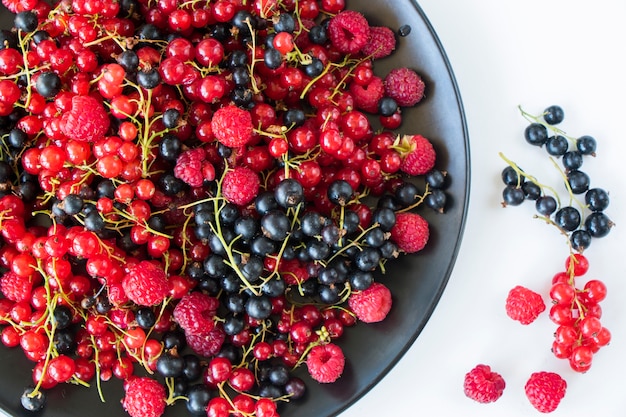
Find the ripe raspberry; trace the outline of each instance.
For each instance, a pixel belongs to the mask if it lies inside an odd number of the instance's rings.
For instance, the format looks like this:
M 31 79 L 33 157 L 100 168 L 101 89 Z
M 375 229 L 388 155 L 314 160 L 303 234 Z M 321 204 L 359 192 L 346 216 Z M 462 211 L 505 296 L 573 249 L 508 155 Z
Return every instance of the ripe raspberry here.
M 141 261 L 130 270 L 123 279 L 122 284 L 123 289 L 127 297 L 138 305 L 145 306 L 151 306 L 159 304 L 168 296 L 170 289 L 170 285 L 164 270 L 150 261 Z
M 365 56 L 370 56 L 374 59 L 380 59 L 388 56 L 392 53 L 396 46 L 396 42 L 395 33 L 390 28 L 383 26 L 370 27 L 370 36 L 368 41 L 361 51 Z
M 351 311 L 355 313 L 358 319 L 366 323 L 370 323 L 379 322 L 385 319 L 392 306 L 391 291 L 383 283 L 374 282 L 370 287 L 365 290 L 357 292 L 353 292 L 348 299 L 348 304 Z
M 541 295 L 527 288 L 519 285 L 510 290 L 506 300 L 506 312 L 509 317 L 520 322 L 522 325 L 527 325 L 533 322 L 546 308 Z
M 405 67 L 390 70 L 384 81 L 386 95 L 393 98 L 399 106 L 410 107 L 415 105 L 423 99 L 425 87 L 425 84 L 421 77 L 414 71 Z
M 195 148 L 183 152 L 178 158 L 174 170 L 174 176 L 180 179 L 192 187 L 201 187 L 205 180 L 210 181 L 215 180 L 215 174 L 214 169 L 210 162 L 206 160 L 206 151 L 202 148 Z
M 219 353 L 226 337 L 226 334 L 221 326 L 216 326 L 210 331 L 199 333 L 195 333 L 185 332 L 187 344 L 194 352 L 205 357 L 212 357 Z
M 252 118 L 249 112 L 234 105 L 228 105 L 217 110 L 213 115 L 211 122 L 211 127 L 214 134 L 218 141 L 224 145 L 230 147 L 240 147 L 245 145 L 252 139 L 253 129 Z
M 536 372 L 531 375 L 525 386 L 525 393 L 531 404 L 539 411 L 543 413 L 548 413 L 554 411 L 558 406 L 565 394 L 567 386 L 566 381 L 558 374 L 551 372 Z
M 400 141 L 398 149 L 403 159 L 400 168 L 404 172 L 412 176 L 425 175 L 434 167 L 436 159 L 436 153 L 432 144 L 428 139 L 421 135 L 404 135 Z
M 414 253 L 423 249 L 427 244 L 429 237 L 429 224 L 423 217 L 418 214 L 409 212 L 405 212 L 396 214 L 396 222 L 390 232 L 391 234 L 390 239 L 396 243 L 399 249 L 407 253 Z
M 166 391 L 163 385 L 155 380 L 148 377 L 136 377 L 129 380 L 125 383 L 125 396 L 122 400 L 122 405 L 131 417 L 159 417 L 163 415 L 166 405 Z
M 254 171 L 246 167 L 236 167 L 226 172 L 223 179 L 221 188 L 223 196 L 230 202 L 240 206 L 248 205 L 258 194 L 260 185 L 260 180 L 258 174 Z
M 215 298 L 200 292 L 191 292 L 182 297 L 174 309 L 173 314 L 174 319 L 186 333 L 193 334 L 204 334 L 212 330 L 216 324 L 213 319 L 220 302 Z
M 0 279 L 0 291 L 6 298 L 15 302 L 19 302 L 29 300 L 30 298 L 33 285 L 32 281 L 30 277 L 22 277 L 9 270 Z
M 370 36 L 370 29 L 369 24 L 365 17 L 360 13 L 352 10 L 345 10 L 331 18 L 329 23 L 328 30 L 330 40 L 332 45 L 340 52 L 346 54 L 357 54 L 367 43 Z
M 378 109 L 378 103 L 384 94 L 384 88 L 382 79 L 373 75 L 371 82 L 364 86 L 353 83 L 350 84 L 349 90 L 353 97 L 354 101 L 356 107 L 367 112 L 373 113 L 377 113 Z
M 505 382 L 501 375 L 495 372 L 492 372 L 490 367 L 486 365 L 480 364 L 465 375 L 464 384 L 464 392 L 466 396 L 480 403 L 487 403 L 494 402 L 500 398 L 505 388 Z
M 87 141 L 92 142 L 103 138 L 109 129 L 110 125 L 110 119 L 102 103 L 93 97 L 89 96 L 74 96 L 72 99 L 72 106 L 70 111 L 63 114 L 61 121 L 61 130 L 68 138 L 79 141 Z
M 344 369 L 345 363 L 345 357 L 343 352 L 340 347 L 332 343 L 322 345 L 318 345 L 312 348 L 307 356 L 306 364 L 309 372 L 313 379 L 321 383 L 331 383 L 337 380 L 341 375 Z

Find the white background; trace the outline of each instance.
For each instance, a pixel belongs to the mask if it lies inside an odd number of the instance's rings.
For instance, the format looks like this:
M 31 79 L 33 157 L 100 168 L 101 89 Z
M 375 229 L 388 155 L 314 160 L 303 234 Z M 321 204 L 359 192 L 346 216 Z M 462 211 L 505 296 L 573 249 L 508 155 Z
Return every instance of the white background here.
M 624 124 L 626 117 L 626 2 L 622 0 L 536 0 L 514 1 L 490 0 L 423 0 L 419 2 L 443 44 L 459 84 L 469 127 L 472 171 L 470 204 L 462 246 L 451 279 L 430 321 L 407 354 L 378 385 L 340 417 L 387 416 L 416 416 L 511 417 L 540 415 L 526 399 L 523 388 L 530 373 L 541 370 L 557 372 L 569 383 L 566 395 L 552 416 L 617 417 L 626 415 L 626 399 L 623 382 L 626 371 L 626 253 L 625 180 L 626 143 Z M 596 159 L 586 159 L 582 169 L 590 175 L 592 186 L 603 187 L 611 193 L 611 206 L 605 211 L 616 224 L 608 236 L 594 241 L 586 253 L 591 266 L 588 274 L 580 279 L 601 278 L 610 290 L 603 305 L 603 324 L 612 331 L 613 341 L 596 355 L 591 371 L 581 375 L 570 370 L 566 361 L 554 358 L 550 351 L 555 326 L 545 313 L 534 323 L 526 327 L 506 317 L 503 303 L 510 288 L 520 284 L 546 295 L 553 275 L 562 270 L 569 249 L 557 230 L 534 218 L 533 204 L 502 209 L 500 173 L 505 164 L 497 154 L 501 151 L 544 183 L 557 184 L 559 176 L 544 150 L 526 144 L 522 134 L 526 123 L 517 110 L 519 104 L 532 113 L 540 113 L 550 104 L 560 104 L 567 114 L 561 126 L 570 136 L 592 135 L 599 141 Z M 495 403 L 479 404 L 463 396 L 463 375 L 478 363 L 485 363 L 504 376 L 507 385 L 502 397 Z

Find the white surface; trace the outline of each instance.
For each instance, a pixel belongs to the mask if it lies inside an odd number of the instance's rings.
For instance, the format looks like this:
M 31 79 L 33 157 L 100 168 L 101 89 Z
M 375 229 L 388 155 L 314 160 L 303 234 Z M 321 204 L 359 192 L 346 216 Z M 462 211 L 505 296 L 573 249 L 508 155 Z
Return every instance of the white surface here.
M 420 4 L 440 37 L 455 73 L 462 95 L 470 133 L 472 173 L 470 207 L 463 242 L 452 277 L 433 315 L 418 340 L 384 380 L 340 417 L 387 416 L 412 416 L 515 417 L 540 415 L 525 398 L 523 387 L 530 373 L 541 370 L 558 372 L 567 380 L 569 390 L 553 416 L 615 417 L 625 415 L 626 401 L 621 384 L 626 373 L 626 312 L 625 233 L 626 189 L 623 185 L 626 144 L 623 120 L 626 114 L 626 69 L 624 47 L 626 39 L 626 3 L 622 0 L 575 1 L 567 0 L 528 0 L 520 2 L 493 0 L 462 1 L 420 0 Z M 565 361 L 554 358 L 550 351 L 554 326 L 545 312 L 536 322 L 526 327 L 506 317 L 503 304 L 509 289 L 519 283 L 547 295 L 552 275 L 562 269 L 569 249 L 555 229 L 533 218 L 534 208 L 531 204 L 504 209 L 500 206 L 502 185 L 499 176 L 504 164 L 497 154 L 501 151 L 543 182 L 556 184 L 558 175 L 551 165 L 544 150 L 526 144 L 523 138 L 524 120 L 516 109 L 519 104 L 532 113 L 539 113 L 550 104 L 561 104 L 566 114 L 562 128 L 574 137 L 589 133 L 598 140 L 598 157 L 584 162 L 583 170 L 590 175 L 592 186 L 605 187 L 611 194 L 611 205 L 606 211 L 617 225 L 606 238 L 595 240 L 585 253 L 591 262 L 590 272 L 583 279 L 596 278 L 604 280 L 610 292 L 603 304 L 603 322 L 612 332 L 612 343 L 597 354 L 592 367 L 585 375 L 572 372 Z M 463 395 L 463 375 L 478 363 L 489 364 L 505 378 L 507 386 L 502 397 L 495 404 L 477 404 Z

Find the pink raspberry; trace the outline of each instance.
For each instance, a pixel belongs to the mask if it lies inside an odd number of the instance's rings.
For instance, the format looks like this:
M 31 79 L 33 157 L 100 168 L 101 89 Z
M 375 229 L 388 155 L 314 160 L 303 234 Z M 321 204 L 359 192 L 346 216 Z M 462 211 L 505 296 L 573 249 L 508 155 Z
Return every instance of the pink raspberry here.
M 384 89 L 383 80 L 379 77 L 373 76 L 370 82 L 366 85 L 362 86 L 355 83 L 350 84 L 349 90 L 353 97 L 354 101 L 356 107 L 364 111 L 371 113 L 378 113 L 378 103 L 384 95 Z
M 215 326 L 214 318 L 216 311 L 219 306 L 219 301 L 215 298 L 200 292 L 195 291 L 187 294 L 182 297 L 174 309 L 173 314 L 174 319 L 187 334 L 204 334 L 210 332 Z
M 226 334 L 221 326 L 216 326 L 211 331 L 199 333 L 193 333 L 185 332 L 185 335 L 188 346 L 196 353 L 206 357 L 211 357 L 216 355 L 220 350 L 226 338 Z
M 404 212 L 396 214 L 396 222 L 390 232 L 390 239 L 395 242 L 399 249 L 407 253 L 414 253 L 423 249 L 426 245 L 429 239 L 429 224 L 423 217 L 416 213 L 408 212 Z
M 399 144 L 398 149 L 402 158 L 402 162 L 400 168 L 403 172 L 413 176 L 423 175 L 427 173 L 434 167 L 436 160 L 436 152 L 430 140 L 421 135 L 404 135 Z
M 374 282 L 370 287 L 365 290 L 352 293 L 348 300 L 348 305 L 351 311 L 355 313 L 358 319 L 366 323 L 372 323 L 379 322 L 385 319 L 389 312 L 392 306 L 392 299 L 390 290 L 383 283 Z
M 102 103 L 93 97 L 89 96 L 73 96 L 71 110 L 63 114 L 61 121 L 61 130 L 68 138 L 79 141 L 86 141 L 93 142 L 103 138 L 109 129 L 110 125 L 110 120 L 107 112 Z
M 370 36 L 367 43 L 365 45 L 361 50 L 363 55 L 370 56 L 374 59 L 380 59 L 388 56 L 395 50 L 396 44 L 396 40 L 395 33 L 389 28 L 385 26 L 376 26 L 374 27 L 370 27 Z
M 154 379 L 147 377 L 135 377 L 125 382 L 125 396 L 122 401 L 123 407 L 131 417 L 159 417 L 163 415 L 166 407 L 166 391 L 164 386 Z
M 487 403 L 494 402 L 501 397 L 506 385 L 504 380 L 500 374 L 493 372 L 489 366 L 483 364 L 479 364 L 464 376 L 464 392 L 466 396 L 480 403 Z
M 546 308 L 545 304 L 541 295 L 525 287 L 519 285 L 510 290 L 506 300 L 505 309 L 508 316 L 512 319 L 518 321 L 523 325 L 527 325 L 533 322 Z
M 174 170 L 174 176 L 180 179 L 192 187 L 201 187 L 205 181 L 211 181 L 215 179 L 215 172 L 214 168 L 210 162 L 206 160 L 206 151 L 202 148 L 195 148 L 183 152 L 178 158 Z
M 328 32 L 331 43 L 339 52 L 346 54 L 357 54 L 368 42 L 370 35 L 370 29 L 369 24 L 365 17 L 359 12 L 351 10 L 345 10 L 331 18 L 328 28 Z
M 226 200 L 240 206 L 244 206 L 251 202 L 258 194 L 260 186 L 260 180 L 258 174 L 250 168 L 241 166 L 228 170 L 224 175 L 221 188 L 222 194 Z
M 122 285 L 124 292 L 127 297 L 138 305 L 143 306 L 152 306 L 160 303 L 169 295 L 170 287 L 165 271 L 160 267 L 149 261 L 141 261 L 130 270 L 125 276 L 122 281 Z
M 425 84 L 421 77 L 414 71 L 405 67 L 390 70 L 384 81 L 386 95 L 394 99 L 399 106 L 408 107 L 413 106 L 420 102 L 424 96 Z
M 0 279 L 0 292 L 8 299 L 17 302 L 26 301 L 30 299 L 33 284 L 30 277 L 22 277 L 9 270 Z
M 566 394 L 567 383 L 559 374 L 552 372 L 540 371 L 532 374 L 525 385 L 525 392 L 528 399 L 533 406 L 541 413 L 549 413 L 557 409 L 559 404 Z
M 251 114 L 247 111 L 240 108 L 234 105 L 228 105 L 217 110 L 213 115 L 211 122 L 211 126 L 213 133 L 219 142 L 228 147 L 240 147 L 246 145 L 252 139 L 253 133 L 253 127 Z
M 307 356 L 306 364 L 311 377 L 318 382 L 323 383 L 331 383 L 337 380 L 343 372 L 345 364 L 345 357 L 343 352 L 340 347 L 332 343 L 322 345 L 318 345 L 312 348 Z

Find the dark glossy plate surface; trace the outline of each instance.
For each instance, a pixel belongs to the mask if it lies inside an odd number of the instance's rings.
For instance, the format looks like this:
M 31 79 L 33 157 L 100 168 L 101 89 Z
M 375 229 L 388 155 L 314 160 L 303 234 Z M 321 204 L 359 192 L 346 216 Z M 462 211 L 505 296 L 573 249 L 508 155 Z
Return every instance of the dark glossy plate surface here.
M 389 58 L 376 62 L 375 72 L 383 76 L 393 67 L 410 66 L 423 76 L 427 85 L 426 97 L 417 107 L 404 111 L 404 123 L 397 133 L 418 133 L 430 138 L 435 145 L 438 155 L 437 167 L 448 172 L 450 180 L 448 191 L 450 199 L 446 214 L 437 214 L 426 209 L 422 212 L 431 224 L 431 238 L 426 248 L 416 256 L 405 256 L 389 265 L 387 273 L 381 280 L 389 286 L 394 296 L 394 307 L 385 321 L 374 325 L 361 325 L 347 330 L 339 343 L 345 351 L 347 363 L 344 375 L 335 384 L 325 385 L 308 382 L 308 395 L 296 405 L 281 407 L 281 417 L 326 417 L 338 415 L 374 386 L 397 362 L 416 339 L 431 315 L 449 279 L 459 248 L 464 228 L 469 189 L 469 143 L 463 109 L 459 93 L 449 62 L 433 28 L 416 2 L 404 0 L 390 2 L 385 0 L 349 1 L 349 7 L 363 12 L 373 25 L 385 25 L 395 30 L 406 23 L 412 28 L 408 37 L 399 38 L 397 51 Z M 48 395 L 48 404 L 45 410 L 35 414 L 23 411 L 19 403 L 19 397 L 23 389 L 30 381 L 32 364 L 25 359 L 19 348 L 10 350 L 0 347 L 0 409 L 13 416 L 80 417 L 125 416 L 119 402 L 123 394 L 120 382 L 103 383 L 106 403 L 101 403 L 96 390 L 66 385 L 55 388 Z M 185 416 L 189 415 L 183 406 L 168 408 L 166 416 Z M 2 27 L 9 27 L 11 21 L 3 10 Z

